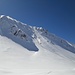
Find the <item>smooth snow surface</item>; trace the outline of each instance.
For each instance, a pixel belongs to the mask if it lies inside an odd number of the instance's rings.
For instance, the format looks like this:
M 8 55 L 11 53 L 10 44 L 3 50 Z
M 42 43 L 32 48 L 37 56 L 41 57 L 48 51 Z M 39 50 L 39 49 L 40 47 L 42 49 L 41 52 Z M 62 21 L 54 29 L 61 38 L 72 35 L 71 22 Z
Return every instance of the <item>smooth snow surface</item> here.
M 75 75 L 75 46 L 67 41 L 54 35 L 54 34 L 49 33 L 49 32 L 41 27 L 33 27 L 26 24 L 20 22 L 8 16 L 2 15 L 0 17 L 0 75 Z

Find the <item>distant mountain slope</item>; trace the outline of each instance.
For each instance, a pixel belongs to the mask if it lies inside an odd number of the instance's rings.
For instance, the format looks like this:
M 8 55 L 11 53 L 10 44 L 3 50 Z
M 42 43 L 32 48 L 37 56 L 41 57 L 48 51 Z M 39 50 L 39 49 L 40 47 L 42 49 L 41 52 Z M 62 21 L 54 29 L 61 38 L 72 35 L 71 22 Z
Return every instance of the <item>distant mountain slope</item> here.
M 46 30 L 41 27 L 37 27 L 33 26 L 33 27 L 26 24 L 20 22 L 8 16 L 2 15 L 0 17 L 0 75 L 75 75 L 75 46 L 67 41 L 63 39 L 58 37 L 55 35 L 51 33 L 50 33 Z

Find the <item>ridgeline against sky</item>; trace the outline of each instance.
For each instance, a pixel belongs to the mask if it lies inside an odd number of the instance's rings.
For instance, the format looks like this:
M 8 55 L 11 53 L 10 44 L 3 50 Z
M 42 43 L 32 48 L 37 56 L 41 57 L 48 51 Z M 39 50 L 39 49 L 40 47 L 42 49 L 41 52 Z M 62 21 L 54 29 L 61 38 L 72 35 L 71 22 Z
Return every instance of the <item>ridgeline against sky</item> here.
M 48 31 L 53 33 L 73 43 L 75 43 L 75 0 L 0 0 L 0 15 L 5 14 L 3 15 L 8 15 L 14 18 L 27 24 L 36 26 L 40 26 L 48 30 Z

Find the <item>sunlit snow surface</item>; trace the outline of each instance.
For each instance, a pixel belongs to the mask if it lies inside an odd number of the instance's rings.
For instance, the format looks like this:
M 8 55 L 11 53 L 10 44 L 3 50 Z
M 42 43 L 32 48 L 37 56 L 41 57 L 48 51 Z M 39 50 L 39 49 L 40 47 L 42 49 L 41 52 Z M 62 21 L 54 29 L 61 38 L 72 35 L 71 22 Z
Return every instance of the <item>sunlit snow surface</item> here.
M 0 18 L 0 75 L 75 75 L 75 46 L 72 44 L 66 41 L 65 40 L 58 37 L 53 34 L 50 33 L 46 30 L 41 27 L 34 27 L 27 25 L 7 16 L 2 15 Z

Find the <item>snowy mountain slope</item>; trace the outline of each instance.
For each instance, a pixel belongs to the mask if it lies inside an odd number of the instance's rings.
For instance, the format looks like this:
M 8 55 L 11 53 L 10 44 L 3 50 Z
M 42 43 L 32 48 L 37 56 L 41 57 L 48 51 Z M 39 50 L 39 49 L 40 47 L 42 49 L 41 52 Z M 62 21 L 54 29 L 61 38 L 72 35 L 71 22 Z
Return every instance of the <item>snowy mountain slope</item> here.
M 11 18 L 7 16 L 5 16 L 3 15 L 0 20 L 0 30 L 2 35 L 7 37 L 18 43 L 23 46 L 29 50 L 33 50 L 37 51 L 38 49 L 33 42 L 32 38 L 31 40 L 31 36 L 33 33 L 34 32 L 30 29 L 32 28 L 24 24 L 22 24 L 19 22 L 15 20 L 14 20 Z M 25 34 L 25 32 L 26 32 L 26 33 Z M 18 42 L 18 40 L 19 40 L 19 41 Z M 31 47 L 31 45 L 32 45 L 32 46 Z M 29 48 L 29 46 L 30 46 L 30 47 Z
M 0 74 L 3 75 L 75 75 L 75 49 L 74 45 L 66 41 L 65 40 L 58 37 L 53 34 L 50 33 L 46 30 L 40 27 L 33 27 L 20 22 L 16 20 L 11 18 L 8 16 L 1 15 L 0 18 Z
M 28 44 L 28 45 L 32 45 L 33 43 L 34 49 L 33 49 L 31 47 L 30 48 L 31 49 L 27 49 L 30 50 L 32 49 L 33 50 L 35 51 L 38 51 L 38 49 L 33 42 L 33 38 L 35 38 L 39 37 L 39 38 L 41 37 L 37 36 L 37 33 L 41 35 L 39 36 L 43 35 L 41 36 L 44 37 L 46 39 L 48 40 L 46 41 L 53 43 L 51 44 L 55 44 L 61 46 L 61 47 L 66 49 L 74 53 L 75 53 L 75 47 L 74 49 L 73 45 L 66 41 L 58 37 L 53 34 L 50 33 L 44 29 L 40 27 L 32 27 L 27 25 L 15 20 L 16 19 L 13 19 L 8 16 L 1 15 L 0 20 L 0 33 L 4 35 L 5 36 L 6 36 L 14 41 L 27 48 L 28 48 L 30 47 L 28 47 L 26 46 Z M 37 31 L 37 32 L 35 35 L 35 31 Z M 22 40 L 23 38 L 25 40 Z M 26 45 L 25 44 L 24 46 L 25 43 L 26 42 Z M 16 35 L 14 36 L 12 35 Z M 16 38 L 15 36 L 17 36 Z M 15 40 L 14 38 L 14 37 L 15 37 Z M 22 39 L 20 39 L 21 37 Z

